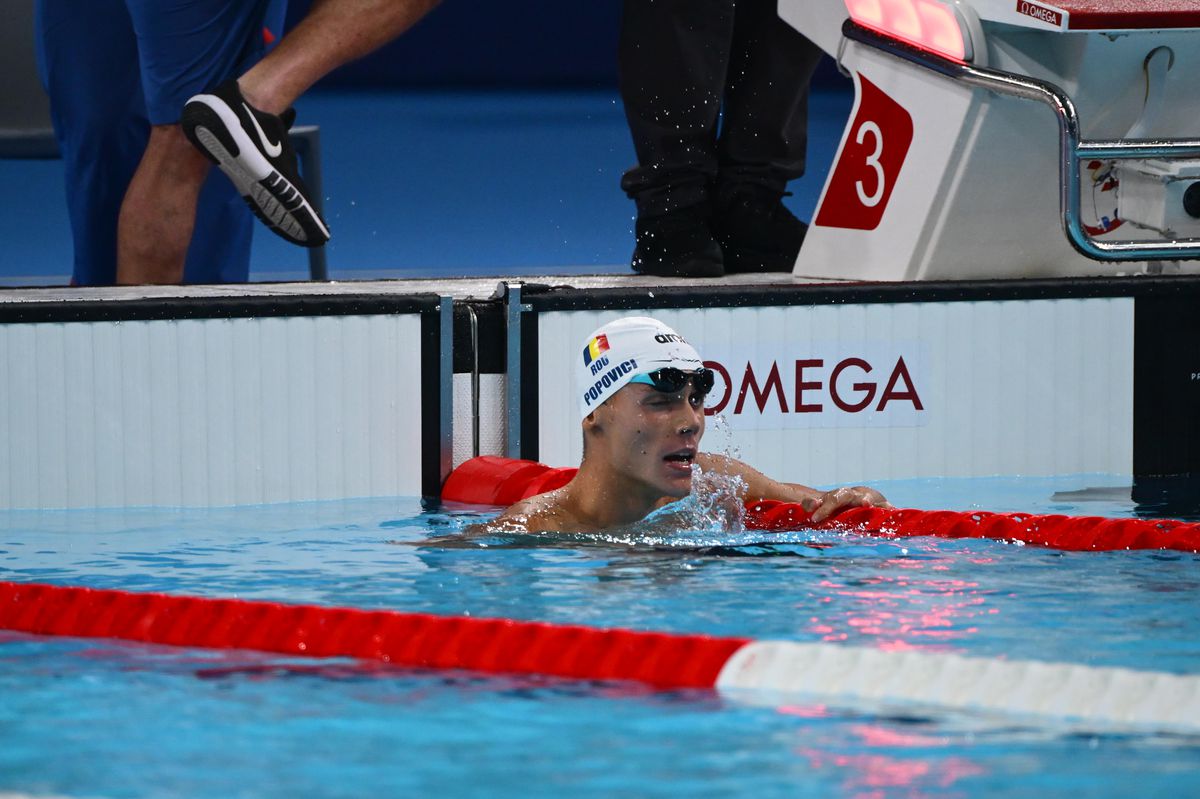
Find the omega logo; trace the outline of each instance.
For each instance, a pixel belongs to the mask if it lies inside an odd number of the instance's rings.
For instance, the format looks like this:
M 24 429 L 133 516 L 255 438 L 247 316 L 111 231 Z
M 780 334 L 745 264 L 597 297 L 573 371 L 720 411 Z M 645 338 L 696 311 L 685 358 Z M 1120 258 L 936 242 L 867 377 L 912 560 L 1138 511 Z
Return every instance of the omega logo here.
M 1034 18 L 1055 26 L 1061 26 L 1061 15 L 1056 11 L 1025 0 L 1020 0 L 1017 4 L 1016 12 Z
M 725 390 L 712 396 L 713 404 L 706 408 L 706 414 L 711 415 L 723 412 L 733 401 L 732 414 L 753 413 L 755 407 L 760 415 L 770 406 L 777 407 L 781 413 L 822 413 L 826 408 L 826 398 L 836 408 L 847 413 L 859 413 L 869 409 L 880 413 L 894 403 L 905 403 L 918 412 L 925 409 L 905 361 L 901 355 L 891 367 L 881 391 L 879 381 L 862 379 L 875 370 L 864 358 L 846 357 L 835 363 L 829 373 L 827 382 L 814 373 L 826 364 L 822 358 L 796 359 L 792 365 L 794 378 L 786 388 L 779 361 L 773 359 L 769 368 L 756 370 L 748 361 L 735 382 L 726 366 L 714 361 L 706 361 L 705 365 L 715 371 L 723 380 Z

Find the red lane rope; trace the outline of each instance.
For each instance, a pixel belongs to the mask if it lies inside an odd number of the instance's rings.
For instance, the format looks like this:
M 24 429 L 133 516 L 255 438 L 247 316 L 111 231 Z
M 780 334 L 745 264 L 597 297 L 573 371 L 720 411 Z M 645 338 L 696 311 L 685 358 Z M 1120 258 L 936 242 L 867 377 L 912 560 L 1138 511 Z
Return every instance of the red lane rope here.
M 1072 551 L 1151 549 L 1200 552 L 1200 524 L 1172 520 L 1124 519 L 968 511 L 866 508 L 850 508 L 818 524 L 811 523 L 811 515 L 798 504 L 764 501 L 747 503 L 746 527 L 765 531 L 801 528 L 840 530 L 889 537 L 935 536 L 949 538 L 988 538 Z M 578 469 L 554 468 L 535 462 L 488 456 L 470 459 L 453 471 L 443 487 L 442 499 L 473 504 L 506 505 L 567 484 Z
M 0 628 L 42 635 L 113 638 L 166 645 L 254 650 L 317 657 L 347 657 L 382 661 L 399 666 L 519 674 L 537 674 L 579 679 L 630 680 L 661 688 L 712 688 L 724 663 L 750 639 L 670 634 L 542 623 L 285 604 L 228 599 L 216 599 L 22 583 L 0 582 Z
M 746 527 L 760 530 L 781 530 L 801 527 L 842 530 L 886 537 L 936 536 L 946 538 L 990 538 L 1070 551 L 1100 551 L 1146 549 L 1200 552 L 1200 524 L 1170 520 L 1128 519 L 1011 513 L 936 511 L 909 509 L 850 508 L 823 522 L 813 524 L 809 513 L 797 504 L 761 501 L 747 505 Z
M 316 657 L 350 657 L 412 667 L 555 676 L 572 679 L 638 681 L 657 688 L 696 688 L 827 694 L 833 701 L 853 697 L 871 700 L 931 703 L 953 707 L 1044 714 L 1192 732 L 1200 719 L 1200 677 L 1058 663 L 1010 661 L 908 651 L 892 652 L 835 645 L 641 632 L 494 619 L 479 619 L 139 593 L 111 590 L 0 582 L 0 627 L 36 634 L 124 639 L 177 646 L 244 649 Z

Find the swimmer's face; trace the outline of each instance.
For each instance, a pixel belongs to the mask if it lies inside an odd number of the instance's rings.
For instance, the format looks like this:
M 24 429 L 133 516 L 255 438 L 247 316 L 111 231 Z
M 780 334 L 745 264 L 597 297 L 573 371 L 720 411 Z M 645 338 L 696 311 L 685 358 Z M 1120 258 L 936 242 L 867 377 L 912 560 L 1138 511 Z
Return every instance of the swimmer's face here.
M 661 496 L 683 497 L 690 493 L 692 473 L 699 444 L 705 428 L 704 395 L 689 381 L 679 392 L 667 393 L 641 383 L 629 384 L 614 394 L 596 413 L 603 430 L 603 447 L 616 468 L 630 477 L 651 487 Z

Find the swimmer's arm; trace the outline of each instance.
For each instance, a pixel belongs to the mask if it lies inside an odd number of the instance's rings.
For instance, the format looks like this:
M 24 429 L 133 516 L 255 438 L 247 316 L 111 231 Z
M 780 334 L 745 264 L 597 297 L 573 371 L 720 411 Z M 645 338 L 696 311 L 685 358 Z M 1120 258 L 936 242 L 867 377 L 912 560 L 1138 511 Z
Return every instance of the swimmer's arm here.
M 892 507 L 885 497 L 876 490 L 863 486 L 843 487 L 825 492 L 799 484 L 780 482 L 735 459 L 719 455 L 702 453 L 697 455 L 697 460 L 702 469 L 741 477 L 747 485 L 747 501 L 774 500 L 799 503 L 807 511 L 811 513 L 813 522 L 821 522 L 839 511 L 851 507 L 865 506 Z
M 742 462 L 725 456 L 699 452 L 695 458 L 704 471 L 740 477 L 747 484 L 747 501 L 770 500 L 801 503 L 807 508 L 823 494 L 818 490 L 798 484 L 786 483 L 775 480 Z

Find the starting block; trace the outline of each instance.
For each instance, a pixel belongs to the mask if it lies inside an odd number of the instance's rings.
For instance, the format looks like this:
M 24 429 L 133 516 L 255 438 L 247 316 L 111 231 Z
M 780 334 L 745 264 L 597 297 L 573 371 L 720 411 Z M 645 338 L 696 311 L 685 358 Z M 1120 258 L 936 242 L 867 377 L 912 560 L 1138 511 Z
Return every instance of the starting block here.
M 834 58 L 855 82 L 856 101 L 796 265 L 796 274 L 858 280 L 936 280 L 1200 272 L 1200 48 L 1200 0 L 1059 0 L 1054 4 L 1021 0 L 779 0 L 780 16 Z

